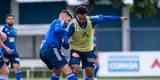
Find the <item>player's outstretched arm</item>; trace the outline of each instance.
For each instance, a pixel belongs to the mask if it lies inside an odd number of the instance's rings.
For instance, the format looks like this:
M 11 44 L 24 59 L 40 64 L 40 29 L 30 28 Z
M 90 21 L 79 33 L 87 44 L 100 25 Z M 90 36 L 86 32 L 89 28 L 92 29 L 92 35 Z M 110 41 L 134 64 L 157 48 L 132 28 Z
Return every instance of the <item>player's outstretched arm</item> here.
M 129 18 L 127 17 L 123 16 L 125 17 L 117 16 L 106 16 L 102 15 L 98 15 L 96 16 L 91 16 L 92 23 L 95 24 L 96 24 L 108 21 L 116 21 L 127 20 Z
M 122 16 L 121 19 L 123 21 L 128 20 L 128 17 L 124 16 Z

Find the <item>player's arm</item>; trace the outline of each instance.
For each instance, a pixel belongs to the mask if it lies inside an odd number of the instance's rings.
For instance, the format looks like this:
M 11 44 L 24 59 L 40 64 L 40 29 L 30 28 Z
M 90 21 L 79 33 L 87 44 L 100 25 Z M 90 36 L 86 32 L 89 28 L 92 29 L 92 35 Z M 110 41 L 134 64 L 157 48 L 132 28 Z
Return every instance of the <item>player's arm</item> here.
M 7 47 L 4 43 L 4 40 L 2 39 L 0 39 L 0 46 L 5 49 L 8 53 L 11 53 L 13 51 L 11 49 Z M 0 32 L 1 38 L 3 33 L 4 35 L 4 33 L 0 31 Z M 3 37 L 4 37 L 4 36 L 3 35 Z
M 12 51 L 9 49 L 11 48 L 9 48 L 2 42 L 4 41 L 0 39 L 0 43 L 1 47 L 2 47 L 8 52 Z
M 1 38 L 0 41 L 0 45 L 8 52 L 6 53 L 11 53 L 12 51 L 12 49 L 11 49 L 5 45 L 3 40 Z M 5 34 L 4 27 L 3 25 L 0 29 L 0 34 L 1 36 L 4 32 Z M 7 36 L 6 37 L 7 39 Z
M 124 16 L 125 17 L 117 16 L 108 16 L 98 15 L 96 16 L 91 16 L 91 20 L 93 24 L 96 24 L 109 21 L 116 21 L 127 20 L 128 18 Z
M 64 23 L 62 24 L 61 22 L 57 21 L 55 22 L 51 25 L 51 29 L 55 31 L 56 32 L 58 32 L 63 33 L 64 31 L 64 29 L 60 26 L 64 25 Z
M 69 47 L 69 40 L 72 35 L 73 34 L 75 29 L 74 28 L 74 24 L 70 24 L 72 25 L 69 25 L 65 33 L 64 34 L 63 47 L 66 49 L 70 48 Z

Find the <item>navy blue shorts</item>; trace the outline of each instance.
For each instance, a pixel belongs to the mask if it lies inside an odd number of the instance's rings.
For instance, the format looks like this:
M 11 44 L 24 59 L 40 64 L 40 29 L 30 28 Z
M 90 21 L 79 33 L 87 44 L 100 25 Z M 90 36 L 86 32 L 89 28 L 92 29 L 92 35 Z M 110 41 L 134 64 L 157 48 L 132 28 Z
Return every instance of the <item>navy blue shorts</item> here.
M 3 49 L 4 54 L 4 58 L 5 62 L 8 66 L 10 63 L 12 67 L 14 63 L 15 64 L 20 64 L 20 58 L 18 53 L 16 49 L 13 49 L 13 52 L 9 54 L 6 52 L 7 51 Z
M 40 50 L 40 56 L 41 60 L 45 63 L 50 70 L 53 69 L 58 69 L 62 68 L 65 64 L 68 64 L 67 61 L 64 56 L 61 52 L 60 49 L 48 47 L 47 46 L 43 46 Z
M 82 67 L 83 69 L 88 67 L 92 67 L 93 69 L 94 65 L 94 64 L 96 60 L 96 55 L 94 51 L 86 52 L 80 52 L 75 50 L 71 50 L 71 55 L 70 64 L 73 65 L 71 64 L 76 64 L 80 65 L 80 62 L 82 62 Z
M 0 48 L 0 68 L 5 64 L 4 59 L 3 52 L 3 48 Z

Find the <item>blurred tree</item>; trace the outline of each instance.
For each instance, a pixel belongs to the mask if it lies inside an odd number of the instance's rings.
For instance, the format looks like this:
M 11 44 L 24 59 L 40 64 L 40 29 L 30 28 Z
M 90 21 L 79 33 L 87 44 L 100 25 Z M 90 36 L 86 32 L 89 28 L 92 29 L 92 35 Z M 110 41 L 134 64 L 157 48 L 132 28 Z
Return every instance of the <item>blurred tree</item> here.
M 89 4 L 88 6 L 89 8 L 89 14 L 91 10 L 92 11 L 95 5 L 96 0 L 88 0 Z
M 122 7 L 123 5 L 123 4 L 122 0 L 110 0 L 113 6 L 116 7 Z
M 132 12 L 139 16 L 152 16 L 156 14 L 156 0 L 134 0 L 134 5 L 130 7 L 131 12 Z
M 95 4 L 96 0 L 88 0 L 89 2 L 89 6 L 93 7 Z
M 134 1 L 133 5 L 129 5 L 130 10 L 131 12 L 136 14 L 138 16 L 152 16 L 156 14 L 156 5 L 158 0 L 134 0 Z M 109 0 L 112 4 L 114 7 L 122 7 L 126 4 L 123 4 L 123 0 Z M 89 0 L 89 4 L 92 8 L 96 3 L 96 2 L 101 1 L 103 0 Z M 106 1 L 108 0 L 104 0 L 102 1 Z

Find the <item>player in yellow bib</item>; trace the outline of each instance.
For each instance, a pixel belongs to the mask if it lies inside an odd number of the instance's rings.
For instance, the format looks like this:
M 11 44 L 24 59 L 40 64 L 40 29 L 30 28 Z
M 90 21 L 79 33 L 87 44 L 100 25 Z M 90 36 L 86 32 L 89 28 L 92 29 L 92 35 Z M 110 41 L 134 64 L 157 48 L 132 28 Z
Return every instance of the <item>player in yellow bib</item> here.
M 72 22 L 68 28 L 66 35 L 69 35 L 65 37 L 64 38 L 63 46 L 67 48 L 69 48 L 70 46 L 71 52 L 71 56 L 70 63 L 73 70 L 76 74 L 79 74 L 80 70 L 80 62 L 82 62 L 82 67 L 84 70 L 85 75 L 84 80 L 93 80 L 93 71 L 94 65 L 96 58 L 96 54 L 94 54 L 94 28 L 95 24 L 104 22 L 109 21 L 120 21 L 122 19 L 127 19 L 126 17 L 112 16 L 101 16 L 103 15 L 95 16 L 87 16 L 87 11 L 86 7 L 82 6 L 81 6 L 76 9 L 76 16 L 72 21 Z
M 70 43 L 71 50 L 72 49 L 79 51 L 84 52 L 92 51 L 93 49 L 93 31 L 92 24 L 89 17 L 87 15 L 86 19 L 87 21 L 86 28 L 82 29 L 84 28 L 81 28 L 77 20 L 75 19 L 73 20 L 75 31 L 72 35 Z

